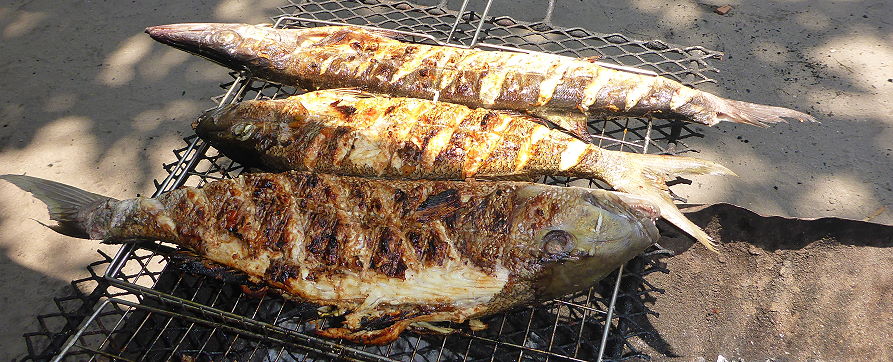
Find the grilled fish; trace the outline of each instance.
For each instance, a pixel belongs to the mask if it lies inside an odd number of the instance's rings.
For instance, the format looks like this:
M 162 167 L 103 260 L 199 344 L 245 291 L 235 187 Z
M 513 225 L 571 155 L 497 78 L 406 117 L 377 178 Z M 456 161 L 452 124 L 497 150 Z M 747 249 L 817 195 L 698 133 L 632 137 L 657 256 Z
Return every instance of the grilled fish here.
M 666 192 L 665 180 L 680 174 L 733 174 L 730 170 L 712 162 L 686 157 L 647 155 L 605 150 L 544 126 L 530 116 L 508 111 L 469 108 L 461 105 L 410 98 L 392 98 L 353 90 L 338 89 L 311 92 L 281 100 L 248 101 L 207 112 L 194 125 L 198 135 L 235 160 L 247 165 L 254 164 L 271 171 L 300 170 L 357 176 L 420 179 L 514 178 L 531 179 L 538 176 L 551 175 L 602 179 L 616 189 L 648 198 L 660 207 L 662 216 L 714 250 L 708 235 L 682 215 Z
M 691 88 L 667 78 L 640 74 L 603 67 L 588 60 L 549 54 L 533 54 L 405 43 L 392 38 L 396 34 L 356 27 L 321 27 L 302 29 L 275 29 L 268 26 L 206 23 L 165 25 L 147 28 L 146 32 L 155 40 L 207 58 L 234 69 L 247 69 L 255 76 L 278 83 L 298 85 L 307 89 L 358 87 L 375 92 L 407 97 L 435 99 L 477 107 L 524 111 L 547 119 L 585 140 L 591 140 L 586 128 L 588 116 L 645 116 L 685 120 L 710 125 L 725 121 L 764 126 L 787 118 L 815 121 L 812 116 L 793 110 L 726 99 Z
M 47 205 L 52 219 L 70 234 L 85 238 L 120 241 L 150 239 L 173 242 L 211 260 L 246 273 L 253 280 L 276 288 L 284 297 L 331 307 L 344 317 L 342 325 L 318 329 L 319 334 L 370 344 L 389 343 L 413 323 L 445 321 L 459 322 L 584 289 L 648 247 L 658 236 L 654 221 L 660 212 L 647 201 L 618 192 L 517 182 L 407 181 L 378 180 L 296 172 L 277 174 L 256 174 L 209 183 L 202 188 L 181 188 L 154 198 L 112 199 L 52 181 L 27 176 L 5 175 L 0 177 L 31 193 Z

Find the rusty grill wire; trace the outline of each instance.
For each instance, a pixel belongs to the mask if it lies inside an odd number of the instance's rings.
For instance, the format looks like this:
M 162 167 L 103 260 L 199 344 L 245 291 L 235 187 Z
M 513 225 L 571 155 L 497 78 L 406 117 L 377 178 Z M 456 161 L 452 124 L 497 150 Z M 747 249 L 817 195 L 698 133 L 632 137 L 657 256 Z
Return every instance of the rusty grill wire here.
M 653 272 L 668 273 L 661 258 L 668 254 L 657 245 L 586 291 L 483 319 L 489 328 L 478 332 L 464 330 L 448 336 L 406 333 L 397 341 L 385 346 L 365 346 L 315 337 L 304 323 L 316 318 L 316 306 L 267 295 L 255 295 L 239 286 L 209 277 L 184 272 L 178 263 L 168 263 L 174 245 L 148 242 L 123 246 L 114 257 L 107 255 L 87 268 L 91 276 L 73 281 L 71 294 L 54 299 L 60 312 L 38 316 L 39 331 L 24 334 L 29 353 L 25 360 L 71 359 L 84 360 L 246 360 L 259 361 L 337 359 L 356 360 L 597 360 L 649 359 L 640 349 L 655 334 L 647 325 L 648 303 L 663 291 L 649 284 L 646 277 Z M 582 28 L 558 28 L 551 23 L 554 0 L 543 10 L 544 19 L 528 23 L 505 16 L 490 16 L 492 1 L 451 2 L 366 0 L 357 1 L 289 0 L 274 21 L 281 27 L 303 27 L 342 23 L 382 28 L 406 32 L 404 40 L 457 46 L 557 53 L 577 57 L 597 56 L 609 66 L 632 66 L 694 86 L 713 81 L 707 74 L 718 70 L 708 63 L 721 57 L 720 53 L 700 47 L 682 47 L 658 41 L 637 41 L 620 34 L 598 34 Z M 589 129 L 599 147 L 624 151 L 672 154 L 690 151 L 683 139 L 703 136 L 682 122 L 625 118 L 612 120 L 590 120 Z M 163 165 L 167 177 L 155 183 L 156 195 L 184 185 L 200 186 L 213 180 L 231 178 L 244 171 L 241 166 L 222 156 L 194 135 L 184 139 L 186 146 L 173 151 L 177 161 Z M 218 106 L 246 99 L 272 99 L 300 93 L 300 89 L 263 82 L 234 71 L 232 81 L 222 85 L 226 93 L 213 99 Z M 594 187 L 604 186 L 590 180 L 547 177 L 542 181 L 553 184 L 581 183 Z

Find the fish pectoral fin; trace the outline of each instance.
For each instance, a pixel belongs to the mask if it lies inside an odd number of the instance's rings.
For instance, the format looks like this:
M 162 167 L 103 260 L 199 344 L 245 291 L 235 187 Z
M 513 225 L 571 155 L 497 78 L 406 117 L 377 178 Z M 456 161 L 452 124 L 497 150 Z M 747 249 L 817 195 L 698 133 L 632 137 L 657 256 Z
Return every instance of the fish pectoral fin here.
M 735 173 L 721 165 L 710 161 L 680 156 L 638 154 L 634 153 L 602 150 L 600 163 L 604 168 L 614 171 L 603 173 L 600 177 L 617 190 L 645 198 L 659 208 L 660 216 L 696 239 L 711 251 L 717 251 L 715 244 L 707 233 L 684 216 L 674 203 L 668 191 L 667 180 L 680 176 L 689 175 L 735 175 Z
M 473 331 L 479 331 L 483 330 L 487 328 L 487 324 L 482 321 L 479 319 L 470 319 L 468 322 L 469 328 Z
M 316 334 L 328 338 L 341 338 L 355 343 L 377 345 L 382 345 L 390 343 L 397 339 L 400 335 L 412 322 L 412 320 L 400 320 L 384 328 L 369 330 L 364 329 L 356 330 L 344 327 L 340 327 L 321 329 L 315 331 Z
M 348 311 L 337 306 L 328 305 L 330 306 L 324 306 L 317 308 L 317 314 L 320 318 L 335 317 L 341 316 L 345 315 Z
M 422 334 L 439 334 L 443 335 L 456 333 L 458 330 L 454 328 L 445 327 L 439 326 L 429 322 L 420 322 L 415 322 L 410 325 L 413 327 L 415 332 Z
M 588 116 L 582 113 L 574 112 L 533 111 L 529 113 L 541 119 L 533 121 L 546 125 L 550 124 L 562 130 L 587 143 L 592 143 L 592 137 L 587 128 L 588 120 Z

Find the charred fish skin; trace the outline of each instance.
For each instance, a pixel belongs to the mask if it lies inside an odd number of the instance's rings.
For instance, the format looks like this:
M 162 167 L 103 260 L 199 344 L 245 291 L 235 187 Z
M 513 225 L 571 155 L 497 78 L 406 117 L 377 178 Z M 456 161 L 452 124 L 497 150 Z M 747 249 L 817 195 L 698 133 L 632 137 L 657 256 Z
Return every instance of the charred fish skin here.
M 355 27 L 322 27 L 303 29 L 278 29 L 241 24 L 174 24 L 147 28 L 145 32 L 160 42 L 207 57 L 232 68 L 248 69 L 256 76 L 279 83 L 299 85 L 308 89 L 354 87 L 401 96 L 430 99 L 437 97 L 441 100 L 476 107 L 524 111 L 549 119 L 584 140 L 590 140 L 585 126 L 587 116 L 643 116 L 680 119 L 710 125 L 727 121 L 763 126 L 790 118 L 802 121 L 816 121 L 813 117 L 794 110 L 731 100 L 691 88 L 667 78 L 633 73 L 603 67 L 586 60 L 548 54 L 531 54 L 402 43 L 386 34 Z
M 256 174 L 209 183 L 203 188 L 181 188 L 154 198 L 115 200 L 47 180 L 15 175 L 0 176 L 46 202 L 52 219 L 88 238 L 113 240 L 156 239 L 177 243 L 210 260 L 244 272 L 252 279 L 273 286 L 288 298 L 332 306 L 347 312 L 343 326 L 319 331 L 324 335 L 377 344 L 389 342 L 412 323 L 430 321 L 463 321 L 585 288 L 649 246 L 658 237 L 654 221 L 660 212 L 647 201 L 622 193 L 517 182 L 392 181 L 296 172 L 277 174 Z M 385 320 L 389 326 L 376 326 Z
M 579 140 L 561 131 L 549 129 L 530 116 L 508 111 L 473 109 L 460 105 L 419 99 L 382 96 L 354 90 L 336 90 L 317 91 L 278 100 L 243 102 L 205 113 L 194 125 L 197 134 L 237 161 L 274 171 L 297 170 L 323 172 L 354 176 L 420 179 L 466 179 L 470 178 L 527 179 L 549 175 L 602 179 L 618 190 L 649 198 L 660 207 L 663 216 L 709 248 L 713 248 L 709 236 L 681 214 L 665 191 L 665 182 L 677 175 L 694 174 L 735 174 L 714 162 L 685 157 L 646 155 L 605 150 Z

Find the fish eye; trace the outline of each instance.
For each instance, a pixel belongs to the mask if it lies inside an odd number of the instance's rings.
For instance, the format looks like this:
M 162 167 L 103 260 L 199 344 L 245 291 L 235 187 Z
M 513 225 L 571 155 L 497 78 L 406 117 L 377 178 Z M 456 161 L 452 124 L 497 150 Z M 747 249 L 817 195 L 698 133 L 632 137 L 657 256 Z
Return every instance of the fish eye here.
M 569 232 L 562 230 L 551 230 L 543 238 L 543 250 L 547 253 L 551 254 L 568 253 L 574 249 L 575 243 L 575 237 Z
M 243 40 L 240 35 L 234 31 L 230 30 L 223 30 L 214 34 L 214 41 L 221 44 L 230 44 L 234 45 L 239 43 Z
M 232 131 L 233 134 L 238 140 L 243 141 L 247 140 L 251 135 L 253 131 L 256 127 L 254 125 L 246 123 L 240 123 L 233 126 Z

